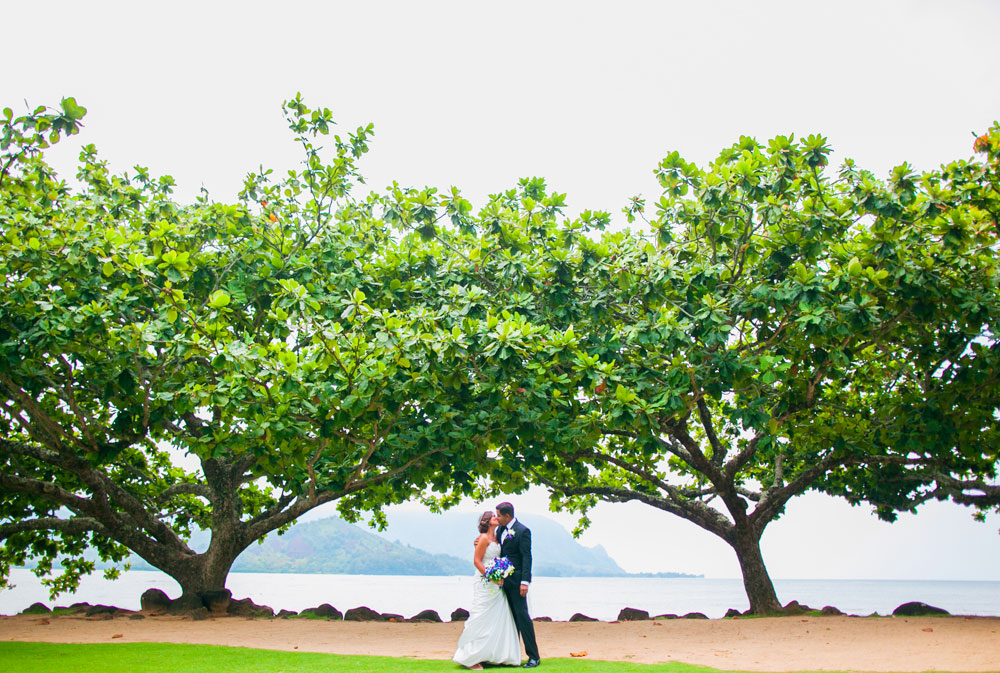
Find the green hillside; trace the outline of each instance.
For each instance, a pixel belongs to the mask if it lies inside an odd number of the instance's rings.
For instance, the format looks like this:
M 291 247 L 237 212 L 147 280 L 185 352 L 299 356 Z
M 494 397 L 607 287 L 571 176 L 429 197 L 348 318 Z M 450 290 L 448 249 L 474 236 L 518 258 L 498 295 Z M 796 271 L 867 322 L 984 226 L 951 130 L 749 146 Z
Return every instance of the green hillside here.
M 272 534 L 243 552 L 232 567 L 233 572 L 399 575 L 469 575 L 473 572 L 472 555 L 478 513 L 452 512 L 441 514 L 406 512 L 392 512 L 389 518 L 387 531 L 376 533 L 362 524 L 352 525 L 335 516 L 296 523 L 282 535 Z M 628 576 L 600 546 L 586 547 L 581 545 L 558 523 L 540 516 L 526 515 L 523 520 L 533 529 L 534 574 L 538 576 L 598 576 L 615 577 Z M 196 531 L 188 543 L 194 550 L 203 551 L 209 546 L 208 531 Z M 142 559 L 134 556 L 129 560 L 134 570 L 155 570 Z M 683 573 L 664 572 L 653 575 L 664 577 L 692 577 Z M 109 567 L 106 563 L 96 562 L 98 568 Z M 96 561 L 96 555 L 88 553 L 90 560 Z
M 471 563 L 448 555 L 431 553 L 389 541 L 336 518 L 327 518 L 316 521 L 298 524 L 282 535 L 269 535 L 262 544 L 255 544 L 243 552 L 234 563 L 233 570 L 239 572 L 313 573 L 396 575 L 456 575 L 471 574 Z
M 558 522 L 537 514 L 525 513 L 517 518 L 532 530 L 533 574 L 537 576 L 572 577 L 622 577 L 629 576 L 600 545 L 589 547 L 582 545 Z M 387 514 L 388 529 L 379 534 L 385 539 L 427 550 L 433 550 L 459 557 L 468 557 L 471 564 L 472 542 L 477 533 L 475 528 L 482 510 L 467 510 L 441 513 L 394 511 Z M 656 573 L 645 573 L 640 576 L 669 577 L 697 577 L 701 576 L 674 572 L 664 569 Z

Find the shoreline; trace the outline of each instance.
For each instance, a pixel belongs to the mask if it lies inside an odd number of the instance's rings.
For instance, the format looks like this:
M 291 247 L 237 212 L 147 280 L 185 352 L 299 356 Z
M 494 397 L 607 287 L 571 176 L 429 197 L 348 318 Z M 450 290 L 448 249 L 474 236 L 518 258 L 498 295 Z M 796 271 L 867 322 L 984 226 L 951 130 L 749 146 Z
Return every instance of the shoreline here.
M 342 611 L 357 606 L 367 606 L 381 613 L 402 613 L 408 617 L 426 609 L 436 610 L 444 620 L 457 608 L 469 607 L 472 577 L 429 577 L 232 573 L 226 583 L 233 597 L 249 598 L 259 605 L 269 605 L 275 610 L 300 611 L 327 602 Z M 532 591 L 534 614 L 562 621 L 579 612 L 604 621 L 615 621 L 624 606 L 646 610 L 651 614 L 700 612 L 711 618 L 722 618 L 730 610 L 745 611 L 749 608 L 741 581 L 734 579 L 710 579 L 540 578 Z M 792 599 L 817 609 L 831 605 L 849 615 L 890 615 L 901 604 L 917 600 L 959 615 L 1000 616 L 1000 581 L 908 580 L 775 580 L 782 605 Z M 127 571 L 114 581 L 95 576 L 84 578 L 79 589 L 53 599 L 49 591 L 30 571 L 14 570 L 10 581 L 16 587 L 0 592 L 0 614 L 15 615 L 38 601 L 50 606 L 83 602 L 112 605 L 133 610 L 141 609 L 141 594 L 156 587 L 175 599 L 181 590 L 169 576 L 148 571 Z
M 659 663 L 677 661 L 727 670 L 765 671 L 818 670 L 1000 672 L 1000 617 L 862 617 L 797 615 L 793 616 L 711 620 L 651 620 L 627 622 L 536 622 L 535 626 L 542 658 L 566 658 L 586 652 L 582 659 Z M 114 615 L 21 615 L 0 618 L 0 639 L 7 641 L 70 643 L 158 642 L 219 645 L 263 649 L 449 660 L 462 629 L 462 622 L 422 623 L 359 622 L 316 619 L 274 619 L 231 616 L 210 616 L 196 620 L 188 616 L 154 616 L 151 612 Z

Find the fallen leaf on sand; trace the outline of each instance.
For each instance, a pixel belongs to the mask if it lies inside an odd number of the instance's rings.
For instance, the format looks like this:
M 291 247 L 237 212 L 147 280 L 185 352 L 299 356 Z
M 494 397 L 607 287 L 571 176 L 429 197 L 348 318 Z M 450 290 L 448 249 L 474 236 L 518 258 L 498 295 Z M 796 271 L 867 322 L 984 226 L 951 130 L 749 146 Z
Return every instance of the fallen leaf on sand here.
M 583 657 L 587 656 L 588 652 L 586 651 L 582 651 L 580 652 L 570 652 L 571 657 Z
M 50 624 L 50 620 L 47 618 L 43 618 L 36 621 L 36 623 L 40 625 L 46 625 Z
M 119 633 L 120 634 L 114 634 L 110 637 L 113 639 L 123 638 L 123 634 Z
M 924 632 L 933 632 L 933 629 L 929 627 L 921 629 Z

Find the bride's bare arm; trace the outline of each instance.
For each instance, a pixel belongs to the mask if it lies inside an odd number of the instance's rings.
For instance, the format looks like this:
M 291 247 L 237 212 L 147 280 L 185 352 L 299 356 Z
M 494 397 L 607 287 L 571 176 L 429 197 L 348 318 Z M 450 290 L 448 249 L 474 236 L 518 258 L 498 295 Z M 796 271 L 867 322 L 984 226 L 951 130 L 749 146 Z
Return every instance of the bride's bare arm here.
M 473 561 L 475 566 L 481 574 L 485 574 L 485 567 L 483 561 L 485 551 L 489 543 L 489 536 L 482 533 L 476 541 Z

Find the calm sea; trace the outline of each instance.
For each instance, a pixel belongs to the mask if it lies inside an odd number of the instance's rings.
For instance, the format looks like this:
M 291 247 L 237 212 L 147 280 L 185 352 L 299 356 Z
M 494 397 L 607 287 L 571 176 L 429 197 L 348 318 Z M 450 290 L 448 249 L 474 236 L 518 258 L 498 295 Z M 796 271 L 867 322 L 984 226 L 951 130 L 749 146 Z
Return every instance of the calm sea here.
M 391 612 L 409 617 L 424 609 L 435 609 L 446 621 L 453 610 L 470 605 L 473 577 L 445 577 L 231 573 L 227 584 L 237 598 L 247 597 L 276 609 L 300 610 L 327 602 L 341 610 L 364 605 L 380 612 Z M 536 577 L 531 589 L 532 615 L 564 620 L 578 612 L 603 620 L 613 620 L 624 606 L 646 610 L 651 614 L 701 612 L 712 618 L 722 617 L 729 607 L 742 611 L 749 608 L 740 579 L 583 578 Z M 1000 616 L 1000 582 L 962 581 L 858 580 L 774 580 L 781 602 L 795 600 L 815 608 L 832 605 L 851 615 L 890 614 L 900 603 L 921 601 L 961 615 Z M 38 600 L 50 606 L 83 602 L 138 609 L 140 594 L 148 588 L 160 588 L 173 598 L 179 595 L 179 586 L 162 572 L 130 571 L 114 582 L 97 576 L 85 579 L 77 592 L 50 601 L 47 591 L 28 570 L 16 569 L 11 573 L 15 588 L 0 591 L 0 614 L 15 614 Z

